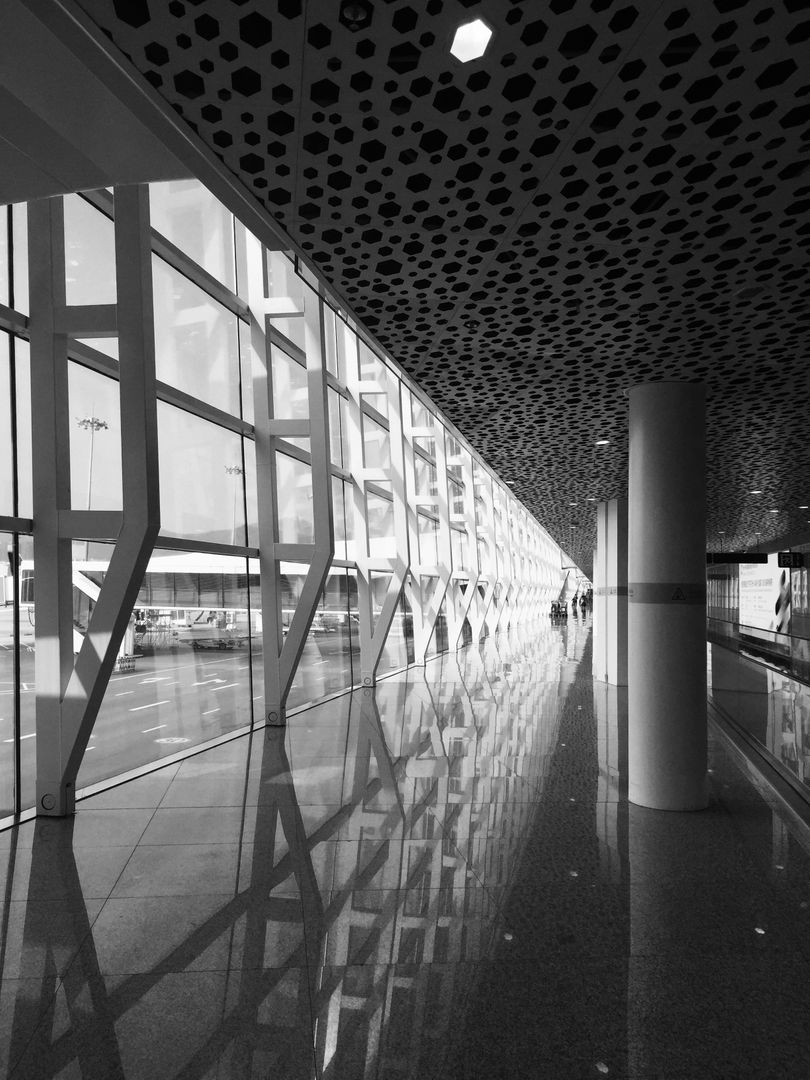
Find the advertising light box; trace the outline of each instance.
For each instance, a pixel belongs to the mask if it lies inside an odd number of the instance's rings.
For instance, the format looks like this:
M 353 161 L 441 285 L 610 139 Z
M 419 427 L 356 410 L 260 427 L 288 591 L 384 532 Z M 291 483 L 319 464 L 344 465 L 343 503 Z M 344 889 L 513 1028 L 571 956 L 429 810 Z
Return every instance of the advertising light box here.
M 782 633 L 790 633 L 790 571 L 779 567 L 777 553 L 771 553 L 766 564 L 740 564 L 739 595 L 740 625 Z

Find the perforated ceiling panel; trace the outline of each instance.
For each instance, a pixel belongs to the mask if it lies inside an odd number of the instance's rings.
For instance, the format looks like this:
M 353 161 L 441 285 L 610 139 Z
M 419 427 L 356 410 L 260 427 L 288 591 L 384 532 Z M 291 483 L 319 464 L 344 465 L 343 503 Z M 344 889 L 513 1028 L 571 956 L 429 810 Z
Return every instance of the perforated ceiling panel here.
M 593 501 L 626 493 L 627 387 L 649 379 L 705 379 L 709 397 L 709 549 L 740 547 L 809 528 L 810 478 L 807 347 L 810 129 L 809 0 L 694 0 L 690 3 L 565 0 L 525 3 L 430 0 L 421 5 L 374 0 L 369 24 L 353 31 L 340 21 L 340 0 L 171 0 L 82 0 L 87 13 L 286 230 L 389 352 L 410 372 L 587 572 L 595 539 Z M 495 33 L 485 58 L 461 65 L 448 54 L 454 28 L 476 15 L 487 19 Z

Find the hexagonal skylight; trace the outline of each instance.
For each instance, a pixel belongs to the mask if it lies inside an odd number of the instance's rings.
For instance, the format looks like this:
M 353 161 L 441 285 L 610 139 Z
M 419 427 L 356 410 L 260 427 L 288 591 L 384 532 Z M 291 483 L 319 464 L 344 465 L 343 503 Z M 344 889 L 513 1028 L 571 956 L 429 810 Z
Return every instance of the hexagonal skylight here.
M 492 30 L 480 19 L 476 19 L 457 28 L 450 50 L 451 54 L 462 63 L 482 57 L 492 35 Z

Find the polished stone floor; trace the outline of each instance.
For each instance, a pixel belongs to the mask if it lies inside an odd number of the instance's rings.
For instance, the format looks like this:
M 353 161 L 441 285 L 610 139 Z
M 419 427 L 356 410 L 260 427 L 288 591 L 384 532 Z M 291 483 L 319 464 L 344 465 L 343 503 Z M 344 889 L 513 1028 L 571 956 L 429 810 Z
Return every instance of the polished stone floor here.
M 40 820 L 0 834 L 0 966 L 0 1075 L 20 1080 L 268 1080 L 500 1080 L 582 1080 L 602 1077 L 638 1080 L 806 1080 L 810 1073 L 810 859 L 797 838 L 718 742 L 711 741 L 711 806 L 700 814 L 666 814 L 629 806 L 625 797 L 626 707 L 621 693 L 591 680 L 589 621 L 574 619 L 443 658 L 291 718 L 288 729 L 259 731 L 83 801 L 74 820 Z

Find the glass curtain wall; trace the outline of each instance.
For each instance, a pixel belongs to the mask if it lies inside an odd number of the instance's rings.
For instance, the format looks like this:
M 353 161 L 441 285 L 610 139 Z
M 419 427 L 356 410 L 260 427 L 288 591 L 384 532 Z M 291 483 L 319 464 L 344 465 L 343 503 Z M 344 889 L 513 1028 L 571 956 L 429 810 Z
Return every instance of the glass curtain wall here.
M 334 550 L 286 703 L 294 708 L 361 684 L 368 662 L 360 629 L 368 623 L 376 676 L 389 673 L 436 652 L 483 640 L 493 632 L 544 613 L 560 582 L 560 549 L 418 390 L 387 360 L 377 354 L 309 272 L 282 252 L 266 251 L 203 186 L 193 180 L 150 185 L 161 507 L 161 533 L 143 580 L 79 775 L 81 789 L 263 722 L 263 624 L 276 617 L 285 641 L 302 598 L 309 565 L 299 553 L 314 540 L 313 439 L 311 416 L 305 311 L 316 312 L 324 356 Z M 0 816 L 34 804 L 35 580 L 31 539 L 31 399 L 26 318 L 28 311 L 26 207 L 0 207 L 0 528 L 7 553 L 0 576 Z M 73 339 L 69 340 L 69 393 L 71 506 L 75 510 L 120 511 L 123 505 L 117 339 Z M 103 190 L 64 197 L 66 294 L 68 304 L 115 304 L 114 195 Z M 276 497 L 274 542 L 291 554 L 277 563 L 278 612 L 262 612 L 254 389 L 255 380 L 270 381 L 272 422 L 288 422 L 272 435 Z M 113 544 L 73 541 L 74 651 L 78 652 L 108 570 Z M 264 295 L 268 349 L 257 346 L 252 298 Z

